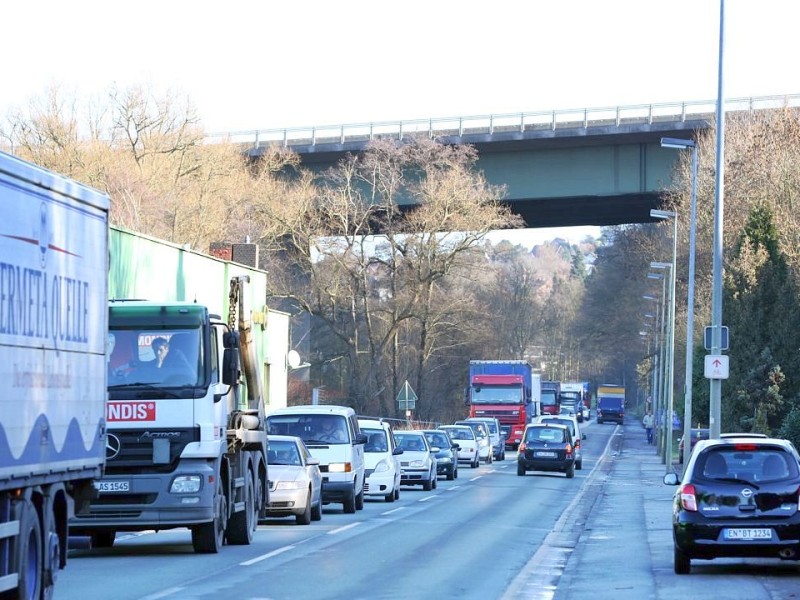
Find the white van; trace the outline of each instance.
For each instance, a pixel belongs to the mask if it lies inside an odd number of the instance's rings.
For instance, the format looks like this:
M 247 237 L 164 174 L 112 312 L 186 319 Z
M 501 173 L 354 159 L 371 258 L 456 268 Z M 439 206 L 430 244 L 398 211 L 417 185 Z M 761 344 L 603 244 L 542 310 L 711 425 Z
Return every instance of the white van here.
M 365 455 L 365 495 L 370 496 L 379 496 L 384 498 L 386 502 L 393 502 L 399 498 L 401 477 L 402 470 L 398 456 L 403 453 L 402 449 L 397 447 L 393 429 L 390 423 L 382 419 L 361 417 L 358 421 L 361 432 L 366 435 L 367 441 L 364 447 Z
M 298 436 L 302 439 L 313 456 L 320 461 L 319 467 L 323 477 L 322 488 L 322 504 L 342 503 L 344 513 L 353 513 L 364 508 L 365 459 L 364 448 L 367 438 L 360 430 L 355 411 L 349 407 L 330 405 L 302 405 L 282 408 L 269 412 L 266 417 L 269 434 Z

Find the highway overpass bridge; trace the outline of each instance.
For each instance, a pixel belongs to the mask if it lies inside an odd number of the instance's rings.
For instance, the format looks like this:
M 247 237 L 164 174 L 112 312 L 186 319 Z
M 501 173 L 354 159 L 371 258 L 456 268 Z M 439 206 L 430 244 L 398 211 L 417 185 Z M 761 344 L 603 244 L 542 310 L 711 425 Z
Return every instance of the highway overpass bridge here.
M 373 139 L 401 139 L 414 135 L 424 135 L 448 144 L 472 144 L 479 155 L 477 166 L 490 184 L 507 186 L 507 200 L 515 212 L 523 216 L 528 227 L 594 225 L 598 226 L 650 222 L 649 210 L 660 207 L 662 192 L 671 186 L 671 175 L 679 155 L 677 150 L 660 148 L 661 137 L 693 138 L 697 132 L 711 127 L 715 119 L 716 100 L 588 109 L 431 119 L 228 133 L 208 136 L 208 141 L 226 140 L 244 144 L 250 157 L 257 158 L 270 144 L 288 147 L 299 154 L 303 165 L 315 171 L 321 171 L 336 164 L 345 154 L 362 152 Z M 725 102 L 726 114 L 790 106 L 800 106 L 800 95 L 730 99 Z

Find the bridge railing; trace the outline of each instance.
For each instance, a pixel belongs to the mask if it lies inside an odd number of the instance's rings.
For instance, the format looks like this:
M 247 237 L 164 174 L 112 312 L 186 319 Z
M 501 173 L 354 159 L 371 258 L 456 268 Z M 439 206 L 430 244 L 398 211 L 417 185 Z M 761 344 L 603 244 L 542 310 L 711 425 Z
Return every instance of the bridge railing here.
M 363 143 L 380 139 L 400 140 L 409 135 L 426 135 L 432 138 L 491 135 L 507 132 L 519 133 L 567 129 L 588 129 L 600 127 L 620 127 L 630 125 L 712 119 L 716 111 L 716 100 L 708 100 L 622 106 L 438 118 L 275 129 L 253 130 L 209 134 L 204 138 L 207 143 L 231 142 L 258 148 L 273 145 L 291 148 L 295 146 L 339 146 L 351 143 Z M 726 99 L 724 107 L 726 111 L 750 111 L 787 106 L 800 107 L 800 94 Z

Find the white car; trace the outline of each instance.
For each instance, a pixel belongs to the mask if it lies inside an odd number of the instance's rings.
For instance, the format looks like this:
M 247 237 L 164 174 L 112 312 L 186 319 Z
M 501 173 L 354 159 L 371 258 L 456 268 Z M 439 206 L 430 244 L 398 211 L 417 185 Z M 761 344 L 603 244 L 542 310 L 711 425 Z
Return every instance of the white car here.
M 487 425 L 481 421 L 467 419 L 469 420 L 456 421 L 454 425 L 466 425 L 472 428 L 475 434 L 478 445 L 478 449 L 479 459 L 484 461 L 487 465 L 493 463 L 493 453 L 492 442 Z
M 435 456 L 424 434 L 420 431 L 400 431 L 395 434 L 399 448 L 403 450 L 401 458 L 401 466 L 402 470 L 401 485 L 421 485 L 426 492 L 437 487 L 437 464 Z
M 271 435 L 269 439 L 268 461 L 269 501 L 266 511 L 267 516 L 295 516 L 297 524 L 308 525 L 312 520 L 319 521 L 322 515 L 322 478 L 319 467 L 319 460 L 311 456 L 301 438 L 293 436 Z
M 389 422 L 377 419 L 360 419 L 358 421 L 361 432 L 367 436 L 367 441 L 364 447 L 365 473 L 365 496 L 382 496 L 386 502 L 393 502 L 399 498 L 402 469 L 400 463 L 399 455 L 403 454 L 403 450 L 397 447 L 393 429 Z
M 581 429 L 576 417 L 562 414 L 560 415 L 541 415 L 534 420 L 535 423 L 553 423 L 567 426 L 570 430 L 573 438 L 574 446 L 574 463 L 575 469 L 582 470 L 582 440 L 586 440 L 586 434 L 581 433 Z
M 451 439 L 459 446 L 458 455 L 459 462 L 468 462 L 472 468 L 478 468 L 480 461 L 480 457 L 478 449 L 478 441 L 472 428 L 466 425 L 442 425 L 437 428 L 445 430 L 450 434 Z

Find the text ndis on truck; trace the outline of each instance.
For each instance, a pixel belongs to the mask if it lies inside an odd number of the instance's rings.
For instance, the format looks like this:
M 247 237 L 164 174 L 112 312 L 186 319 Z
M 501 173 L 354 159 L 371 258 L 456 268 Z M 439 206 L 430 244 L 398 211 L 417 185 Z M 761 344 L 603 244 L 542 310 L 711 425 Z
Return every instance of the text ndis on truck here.
M 105 457 L 104 418 L 106 395 L 105 353 L 107 318 L 108 196 L 0 151 L 0 595 L 33 600 L 52 597 L 58 572 L 66 563 L 68 521 L 74 512 L 86 509 L 93 490 L 92 479 L 101 476 Z

